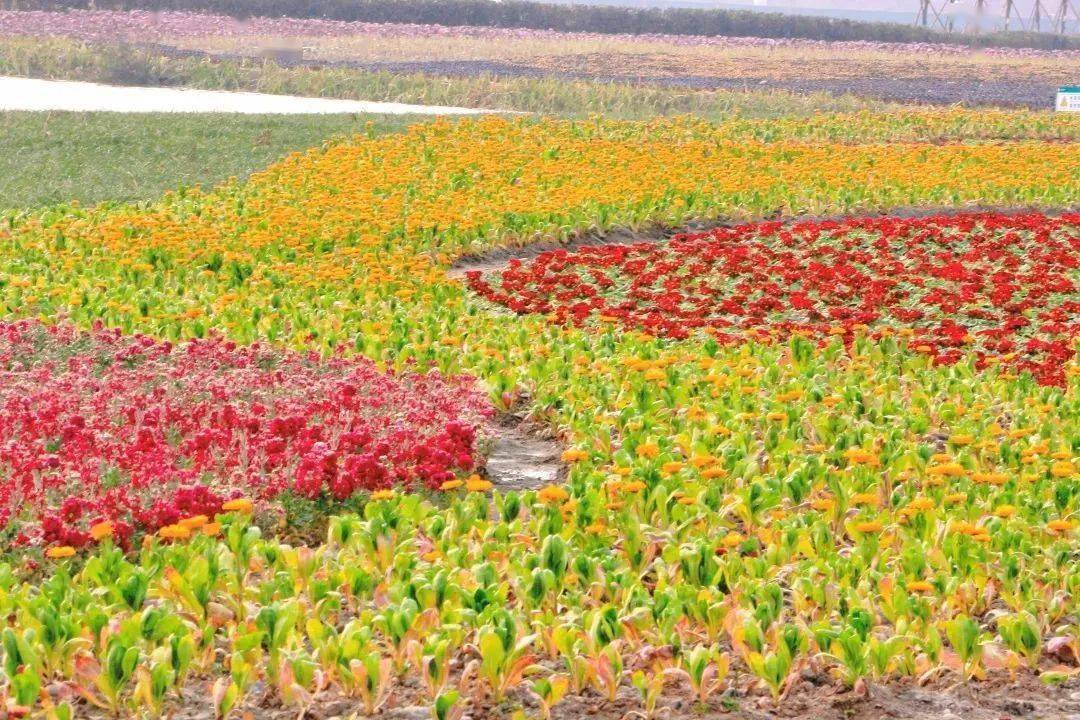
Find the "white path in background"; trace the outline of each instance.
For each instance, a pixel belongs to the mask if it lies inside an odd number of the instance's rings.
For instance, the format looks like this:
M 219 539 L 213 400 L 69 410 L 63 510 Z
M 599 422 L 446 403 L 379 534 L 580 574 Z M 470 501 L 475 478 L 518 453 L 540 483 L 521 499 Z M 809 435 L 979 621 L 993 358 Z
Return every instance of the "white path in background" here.
M 432 115 L 477 114 L 495 112 L 490 110 L 380 102 L 344 100 L 239 92 L 212 91 L 178 88 L 128 87 L 79 82 L 42 80 L 0 76 L 0 110 L 112 111 L 133 113 L 148 112 L 215 112 L 257 114 L 314 114 L 347 113 L 420 114 Z

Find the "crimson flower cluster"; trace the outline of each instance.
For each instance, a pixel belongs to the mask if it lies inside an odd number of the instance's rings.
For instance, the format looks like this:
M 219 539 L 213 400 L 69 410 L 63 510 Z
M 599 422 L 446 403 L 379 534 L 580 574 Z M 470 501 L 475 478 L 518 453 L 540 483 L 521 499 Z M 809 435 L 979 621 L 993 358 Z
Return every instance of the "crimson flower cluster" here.
M 882 217 L 785 223 L 763 222 L 720 228 L 707 233 L 680 235 L 663 244 L 606 245 L 545 252 L 528 264 L 516 260 L 494 278 L 471 272 L 467 280 L 473 291 L 518 313 L 549 313 L 557 322 L 580 325 L 596 317 L 655 335 L 681 339 L 701 330 L 726 343 L 740 342 L 758 333 L 781 338 L 800 331 L 825 341 L 830 335 L 850 339 L 861 330 L 875 337 L 894 332 L 910 336 L 910 346 L 931 355 L 940 364 L 954 363 L 970 351 L 981 366 L 995 358 L 1032 374 L 1043 384 L 1062 385 L 1080 327 L 1077 277 L 1080 266 L 1080 213 L 1057 216 L 1031 213 L 972 213 L 914 218 Z
M 240 496 L 267 502 L 288 491 L 310 498 L 345 499 L 355 493 L 399 486 L 433 488 L 478 465 L 477 431 L 492 409 L 472 378 L 415 373 L 387 374 L 367 360 L 286 352 L 257 345 L 242 347 L 218 338 L 174 344 L 98 328 L 91 332 L 24 321 L 0 324 L 0 482 L 0 525 L 15 544 L 84 545 L 91 542 L 90 527 L 104 520 L 113 522 L 114 536 L 125 542 L 135 530 L 152 531 L 187 517 L 219 512 L 224 501 Z

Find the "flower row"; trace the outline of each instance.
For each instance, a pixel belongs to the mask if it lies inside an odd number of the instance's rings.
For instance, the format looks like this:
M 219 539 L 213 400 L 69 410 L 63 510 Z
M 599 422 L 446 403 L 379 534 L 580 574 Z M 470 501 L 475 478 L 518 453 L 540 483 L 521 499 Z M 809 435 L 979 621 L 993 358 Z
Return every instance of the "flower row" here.
M 477 429 L 489 411 L 486 400 L 467 378 L 445 378 L 436 373 L 382 374 L 369 360 L 336 358 L 325 360 L 256 345 L 243 347 L 218 339 L 173 344 L 104 330 L 88 333 L 28 321 L 0 324 L 0 470 L 0 525 L 15 544 L 84 546 L 94 540 L 93 527 L 109 521 L 118 539 L 126 543 L 133 531 L 154 531 L 189 516 L 212 515 L 237 494 L 268 502 L 283 494 L 314 500 L 346 501 L 356 493 L 396 487 L 434 489 L 477 466 Z
M 748 224 L 718 229 L 706 234 L 677 236 L 665 244 L 608 245 L 546 252 L 527 264 L 515 260 L 492 280 L 470 272 L 469 287 L 487 299 L 521 313 L 546 313 L 558 322 L 615 321 L 624 327 L 680 339 L 702 330 L 723 343 L 736 343 L 759 334 L 783 339 L 795 333 L 823 340 L 834 335 L 850 339 L 855 332 L 868 331 L 873 338 L 899 332 L 918 351 L 949 364 L 971 352 L 981 366 L 1004 359 L 1015 368 L 1031 371 L 1040 382 L 1062 385 L 1080 328 L 1077 278 L 1080 274 L 1080 216 L 982 213 L 903 219 L 889 217 L 832 221 Z

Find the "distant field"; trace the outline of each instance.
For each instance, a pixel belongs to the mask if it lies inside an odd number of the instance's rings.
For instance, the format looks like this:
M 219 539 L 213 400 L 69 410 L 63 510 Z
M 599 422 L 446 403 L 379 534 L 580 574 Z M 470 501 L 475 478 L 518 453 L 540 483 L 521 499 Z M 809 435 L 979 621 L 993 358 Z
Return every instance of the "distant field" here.
M 807 102 L 791 102 L 790 94 L 809 97 L 814 110 L 851 110 L 850 97 L 884 102 L 1010 106 L 1050 109 L 1056 88 L 1080 76 L 1080 51 L 959 47 L 954 45 L 734 37 L 609 34 L 468 26 L 456 27 L 261 17 L 243 21 L 211 14 L 94 11 L 63 13 L 0 12 L 0 72 L 41 77 L 66 76 L 145 85 L 174 84 L 245 89 L 288 82 L 313 95 L 474 105 L 560 113 L 601 113 L 629 119 L 655 114 L 689 113 L 714 118 L 738 106 L 760 115 L 761 92 L 782 92 L 773 105 L 798 108 Z M 707 92 L 748 92 L 745 103 Z M 605 83 L 603 89 L 582 89 L 581 82 Z
M 957 46 L 1040 48 L 1077 48 L 1077 42 L 1072 38 L 1032 32 L 987 32 L 979 34 L 948 34 L 906 23 L 857 21 L 830 17 L 717 8 L 631 8 L 589 3 L 555 3 L 514 0 L 397 0 L 388 3 L 383 0 L 10 0 L 10 7 L 22 9 L 102 9 L 160 11 L 194 11 L 243 18 L 262 17 L 381 23 L 395 23 L 523 29 L 537 29 L 608 34 L 790 38 L 836 41 L 947 43 Z
M 693 89 L 600 80 L 568 80 L 542 70 L 529 74 L 505 77 L 481 70 L 460 75 L 389 68 L 374 70 L 344 65 L 312 66 L 285 66 L 255 58 L 178 57 L 155 49 L 130 45 L 93 43 L 61 38 L 0 38 L 0 74 L 145 86 L 186 86 L 204 89 L 244 91 L 363 100 L 500 109 L 579 117 L 601 114 L 623 120 L 687 114 L 714 121 L 736 116 L 760 118 L 802 116 L 819 112 L 886 111 L 896 108 L 883 102 L 825 92 L 796 93 L 772 89 Z
M 395 131 L 426 118 L 407 116 L 267 116 L 155 114 L 0 112 L 0 210 L 38 206 L 75 200 L 85 205 L 107 200 L 122 201 L 150 200 L 177 186 L 211 186 L 233 176 L 242 179 L 288 153 L 320 145 L 331 137 L 368 131 L 377 134 Z

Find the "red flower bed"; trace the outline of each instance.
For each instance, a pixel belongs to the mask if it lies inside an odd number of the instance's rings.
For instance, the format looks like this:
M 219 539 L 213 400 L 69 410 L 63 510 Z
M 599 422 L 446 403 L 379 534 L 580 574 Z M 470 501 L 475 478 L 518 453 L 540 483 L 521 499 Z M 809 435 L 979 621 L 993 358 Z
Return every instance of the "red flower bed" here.
M 1076 284 L 1080 255 L 1080 215 L 982 213 L 905 219 L 890 217 L 790 223 L 766 222 L 718 229 L 708 233 L 679 236 L 664 244 L 611 245 L 545 252 L 528 265 L 516 260 L 493 280 L 471 272 L 467 279 L 473 291 L 518 313 L 548 313 L 560 322 L 580 325 L 590 318 L 601 317 L 660 336 L 684 338 L 701 329 L 723 342 L 737 342 L 762 331 L 780 339 L 800 330 L 823 340 L 833 334 L 849 338 L 864 325 L 874 337 L 893 330 L 912 336 L 911 346 L 932 354 L 939 363 L 953 363 L 969 350 L 984 364 L 992 355 L 1032 372 L 1042 384 L 1064 384 L 1064 370 L 1080 328 L 1080 304 Z
M 111 520 L 122 540 L 136 529 L 154 530 L 187 517 L 217 512 L 225 500 L 239 496 L 268 501 L 287 491 L 310 498 L 345 499 L 357 492 L 400 486 L 433 488 L 476 465 L 476 429 L 491 407 L 469 378 L 445 378 L 436 373 L 385 374 L 369 361 L 289 353 L 258 346 L 243 347 L 218 339 L 176 345 L 110 331 L 83 333 L 64 326 L 47 327 L 35 322 L 0 323 L 0 525 L 18 543 L 56 543 L 79 546 L 90 542 L 89 528 L 98 521 Z

